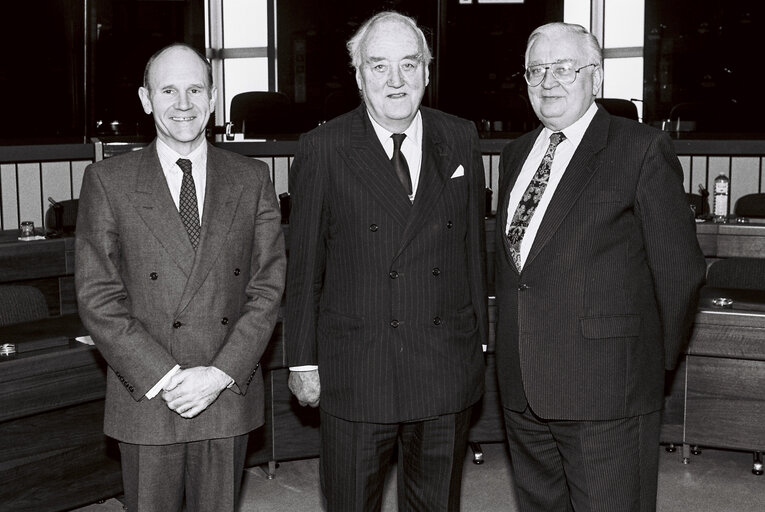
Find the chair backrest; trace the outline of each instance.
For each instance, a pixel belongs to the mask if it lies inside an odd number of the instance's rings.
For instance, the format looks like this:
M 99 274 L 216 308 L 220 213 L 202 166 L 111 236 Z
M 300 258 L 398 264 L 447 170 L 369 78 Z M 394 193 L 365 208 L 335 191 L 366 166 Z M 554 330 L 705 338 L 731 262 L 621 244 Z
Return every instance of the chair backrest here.
M 761 290 L 765 291 L 765 258 L 750 258 L 735 257 L 717 260 L 708 268 L 706 285 L 711 287 L 720 288 L 728 288 L 754 290 Z
M 0 326 L 8 325 L 41 319 L 49 316 L 48 306 L 44 295 L 39 289 L 28 285 L 0 285 Z
M 290 98 L 285 94 L 280 92 L 258 91 L 254 91 L 237 94 L 232 100 L 231 104 L 230 119 L 233 124 L 234 132 L 244 133 L 245 138 L 257 138 L 261 136 L 289 132 L 292 112 Z
M 637 121 L 639 120 L 637 106 L 631 101 L 626 99 L 614 98 L 596 98 L 595 101 L 598 105 L 602 106 L 609 114 L 617 116 L 623 117 Z
M 765 218 L 765 193 L 754 193 L 742 196 L 736 201 L 734 209 L 735 215 L 740 217 Z

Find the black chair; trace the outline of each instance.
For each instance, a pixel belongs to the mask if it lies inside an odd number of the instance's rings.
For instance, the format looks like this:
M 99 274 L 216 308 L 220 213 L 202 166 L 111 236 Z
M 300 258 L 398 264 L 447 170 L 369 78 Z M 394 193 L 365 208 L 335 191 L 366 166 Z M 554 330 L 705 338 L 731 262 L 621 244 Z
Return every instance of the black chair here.
M 742 196 L 736 201 L 734 209 L 735 215 L 739 217 L 760 218 L 765 218 L 765 193 L 755 193 Z
M 626 99 L 612 98 L 596 98 L 595 101 L 598 105 L 602 106 L 609 114 L 617 116 L 623 117 L 637 121 L 639 120 L 637 106 L 631 101 Z
M 255 91 L 237 94 L 231 101 L 230 120 L 233 124 L 233 131 L 237 133 L 243 133 L 245 138 L 261 138 L 291 132 L 290 122 L 293 113 L 292 104 L 288 96 L 282 92 Z
M 13 324 L 41 319 L 49 316 L 49 312 L 46 300 L 43 294 L 38 288 L 27 285 L 0 285 L 0 326 L 12 325 Z
M 707 275 L 706 286 L 716 288 L 751 290 L 758 290 L 765 291 L 765 258 L 755 258 L 733 257 L 718 260 L 712 263 L 708 270 Z

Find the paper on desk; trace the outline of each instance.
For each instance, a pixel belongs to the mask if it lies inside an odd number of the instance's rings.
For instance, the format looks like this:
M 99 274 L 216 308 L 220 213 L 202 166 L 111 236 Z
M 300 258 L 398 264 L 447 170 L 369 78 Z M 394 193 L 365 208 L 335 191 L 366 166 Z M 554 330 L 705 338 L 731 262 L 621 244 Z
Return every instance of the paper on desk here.
M 85 336 L 81 336 L 74 338 L 78 341 L 85 344 L 90 345 L 94 345 L 94 343 L 91 337 L 92 336 L 87 335 Z
M 45 236 L 37 235 L 33 236 L 21 237 L 17 237 L 19 241 L 28 241 L 41 240 L 45 240 L 46 238 Z

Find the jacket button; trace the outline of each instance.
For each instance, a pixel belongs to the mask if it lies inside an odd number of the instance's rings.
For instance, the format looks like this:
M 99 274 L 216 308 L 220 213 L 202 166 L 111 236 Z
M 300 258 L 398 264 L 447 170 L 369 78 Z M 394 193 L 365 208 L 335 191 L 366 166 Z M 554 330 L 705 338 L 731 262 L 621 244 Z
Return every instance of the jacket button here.
M 391 279 L 395 279 L 399 277 L 399 275 L 397 271 L 391 271 L 390 273 L 389 271 L 389 276 Z
M 448 221 L 446 225 L 447 229 L 451 229 L 453 227 L 453 223 L 452 221 Z
M 369 226 L 369 230 L 373 232 L 379 231 L 378 230 L 378 226 L 376 224 L 372 224 Z
M 179 321 L 175 321 L 172 325 L 174 329 L 177 329 L 181 327 L 182 325 L 183 324 Z
M 524 291 L 528 289 L 529 287 L 527 284 L 523 283 L 518 286 L 518 290 L 520 291 Z
M 229 319 L 227 317 L 223 317 L 221 320 L 221 324 L 223 325 L 227 325 L 229 323 Z
M 400 325 L 400 322 L 397 320 L 392 320 L 390 323 L 391 327 L 396 328 Z
M 151 272 L 149 276 L 151 280 L 156 280 L 158 279 L 158 275 L 157 272 Z
M 435 277 L 436 276 L 440 275 L 441 272 L 439 268 L 437 267 L 432 269 L 432 273 Z
M 440 318 L 441 317 L 435 317 L 433 320 L 433 324 L 436 325 L 441 325 L 442 321 Z
M 241 272 L 239 268 L 237 268 L 234 270 L 234 274 L 235 276 L 239 276 Z

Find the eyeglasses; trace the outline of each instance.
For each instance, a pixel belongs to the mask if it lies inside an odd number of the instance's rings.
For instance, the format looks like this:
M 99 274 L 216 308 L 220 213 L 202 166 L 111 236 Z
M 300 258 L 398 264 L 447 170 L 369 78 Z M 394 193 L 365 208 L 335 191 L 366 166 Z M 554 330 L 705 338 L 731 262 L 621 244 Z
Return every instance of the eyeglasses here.
M 588 64 L 574 70 L 573 63 L 564 61 L 555 63 L 541 64 L 527 67 L 525 72 L 524 77 L 528 85 L 532 87 L 540 85 L 544 79 L 548 69 L 551 71 L 553 77 L 561 84 L 568 85 L 574 82 L 579 72 L 584 69 L 591 66 L 598 66 L 598 64 Z

